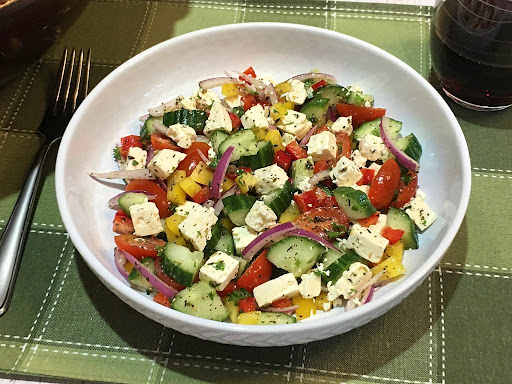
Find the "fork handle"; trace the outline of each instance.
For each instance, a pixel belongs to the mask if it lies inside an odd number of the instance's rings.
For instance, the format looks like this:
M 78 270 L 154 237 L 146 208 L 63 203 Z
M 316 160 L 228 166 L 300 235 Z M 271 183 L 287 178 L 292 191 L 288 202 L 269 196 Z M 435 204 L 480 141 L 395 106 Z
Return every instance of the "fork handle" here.
M 18 269 L 23 251 L 32 215 L 35 205 L 38 187 L 41 176 L 44 161 L 51 143 L 45 143 L 40 149 L 33 163 L 31 170 L 18 198 L 13 211 L 0 238 L 0 317 L 4 314 L 9 307 Z

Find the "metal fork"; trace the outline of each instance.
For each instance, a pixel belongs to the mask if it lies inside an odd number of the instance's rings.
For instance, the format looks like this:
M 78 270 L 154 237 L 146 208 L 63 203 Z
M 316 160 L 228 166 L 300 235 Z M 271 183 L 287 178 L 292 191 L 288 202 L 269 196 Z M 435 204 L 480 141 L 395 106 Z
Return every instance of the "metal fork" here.
M 63 53 L 59 71 L 57 88 L 54 103 L 46 112 L 39 130 L 44 138 L 44 143 L 35 158 L 32 167 L 3 233 L 0 239 L 0 316 L 6 312 L 9 306 L 16 278 L 17 272 L 21 258 L 32 215 L 36 204 L 38 188 L 44 162 L 50 147 L 61 138 L 76 108 L 88 93 L 88 89 L 91 58 L 91 49 L 88 50 L 84 70 L 84 51 L 80 50 L 78 57 L 78 64 L 75 66 L 76 52 L 75 48 L 71 52 L 69 62 L 68 57 L 69 53 L 67 47 Z M 75 80 L 72 88 L 73 79 Z

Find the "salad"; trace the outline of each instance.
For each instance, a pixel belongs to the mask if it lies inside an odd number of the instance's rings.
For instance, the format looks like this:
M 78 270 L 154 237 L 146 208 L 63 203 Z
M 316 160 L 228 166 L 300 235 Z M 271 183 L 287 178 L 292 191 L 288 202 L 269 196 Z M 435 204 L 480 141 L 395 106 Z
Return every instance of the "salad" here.
M 344 87 L 331 75 L 316 72 L 304 73 L 278 83 L 268 75 L 257 76 L 251 66 L 244 72 L 200 81 L 198 90 L 189 97 L 180 96 L 148 110 L 149 114 L 142 117 L 141 134 L 122 137 L 113 152 L 120 170 L 107 173 L 91 173 L 92 177 L 125 180 L 125 191 L 109 200 L 109 208 L 117 211 L 113 220 L 115 265 L 133 288 L 147 293 L 155 302 L 190 315 L 212 320 L 255 325 L 295 323 L 336 307 L 350 310 L 369 302 L 378 287 L 399 278 L 406 272 L 402 261 L 406 250 L 419 248 L 417 231 L 425 231 L 437 218 L 426 202 L 426 196 L 418 187 L 419 164 L 422 148 L 414 133 L 401 133 L 403 123 L 386 116 L 386 109 L 374 107 L 374 98 L 355 85 Z

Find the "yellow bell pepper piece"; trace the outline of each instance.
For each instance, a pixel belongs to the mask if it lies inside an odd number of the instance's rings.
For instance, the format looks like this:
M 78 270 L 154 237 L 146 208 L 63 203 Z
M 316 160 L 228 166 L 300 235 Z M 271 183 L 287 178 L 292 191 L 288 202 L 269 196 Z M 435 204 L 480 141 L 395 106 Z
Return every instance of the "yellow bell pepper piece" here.
M 167 199 L 171 202 L 178 205 L 183 205 L 186 200 L 186 194 L 184 190 L 179 186 L 179 183 L 186 178 L 186 172 L 179 170 L 176 171 L 168 177 L 167 182 L 168 187 L 167 194 Z
M 231 83 L 227 84 L 222 85 L 222 88 L 221 93 L 225 96 L 235 96 L 239 94 L 239 92 L 238 88 L 235 84 Z
M 228 218 L 226 217 L 221 219 L 221 224 L 231 233 L 233 228 L 236 226 L 231 222 L 232 221 Z
M 284 223 L 293 221 L 296 217 L 300 215 L 300 211 L 297 205 L 292 201 L 291 205 L 283 212 L 279 218 L 279 223 Z
M 288 110 L 293 110 L 295 106 L 295 103 L 294 103 L 290 101 L 285 101 L 284 103 L 283 101 L 283 106 Z
M 286 114 L 288 110 L 284 105 L 283 103 L 279 102 L 270 107 L 270 116 L 275 120 L 277 120 L 283 118 Z
M 257 182 L 257 178 L 252 174 L 250 173 L 244 173 L 236 177 L 235 181 L 238 186 L 239 189 L 242 194 L 246 194 L 253 188 L 254 188 Z
M 178 245 L 186 246 L 186 242 L 184 238 L 180 235 L 177 235 L 168 228 L 167 225 L 164 227 L 167 238 L 167 241 Z
M 385 258 L 391 257 L 395 257 L 396 261 L 402 262 L 403 258 L 403 253 L 404 249 L 403 242 L 399 241 L 395 243 L 395 244 L 387 246 L 384 253 Z
M 134 267 L 131 263 L 127 261 L 124 266 L 124 268 L 128 274 L 130 274 Z
M 238 322 L 239 324 L 250 325 L 257 325 L 261 314 L 261 311 L 251 311 L 253 312 L 249 312 L 241 313 L 238 317 Z
M 266 128 L 262 128 L 255 127 L 251 128 L 254 133 L 258 141 L 264 140 L 267 133 L 267 129 Z
M 378 274 L 383 271 L 385 272 L 379 280 L 382 281 L 386 280 L 391 279 L 405 273 L 406 269 L 398 259 L 394 257 L 389 257 L 371 269 L 373 276 Z
M 317 310 L 316 305 L 313 299 L 308 299 L 298 296 L 292 299 L 293 304 L 300 306 L 296 309 L 295 313 L 298 320 L 306 319 L 312 315 L 315 315 Z
M 201 161 L 197 165 L 190 176 L 191 179 L 198 183 L 202 185 L 209 185 L 213 178 L 213 172 L 205 163 Z
M 190 177 L 186 177 L 186 178 L 182 180 L 179 184 L 179 185 L 185 192 L 188 196 L 192 197 L 198 193 L 201 189 L 203 187 L 197 183 Z
M 321 292 L 319 296 L 318 296 L 314 299 L 315 305 L 317 310 L 321 310 L 326 311 L 330 310 L 332 307 L 332 302 L 327 299 L 327 292 Z M 324 304 L 327 304 L 328 308 L 324 308 Z
M 166 227 L 175 234 L 179 236 L 181 233 L 178 227 L 180 223 L 184 220 L 185 220 L 185 217 L 177 214 L 173 214 L 173 215 L 167 218 L 166 221 Z
M 222 300 L 228 312 L 229 317 L 231 322 L 234 323 L 238 323 L 238 316 L 239 308 L 235 303 L 234 301 L 229 301 L 229 296 L 225 296 Z
M 236 182 L 227 177 L 225 177 L 222 184 L 222 191 L 225 192 L 229 190 L 235 183 Z
M 273 129 L 268 131 L 264 139 L 264 140 L 269 141 L 271 142 L 274 148 L 274 152 L 276 152 L 279 150 L 284 150 L 285 148 L 282 142 L 282 137 L 280 133 L 277 129 Z
M 285 81 L 285 82 L 280 83 L 275 86 L 276 93 L 280 96 L 285 93 L 290 92 L 292 88 L 291 89 L 291 84 Z

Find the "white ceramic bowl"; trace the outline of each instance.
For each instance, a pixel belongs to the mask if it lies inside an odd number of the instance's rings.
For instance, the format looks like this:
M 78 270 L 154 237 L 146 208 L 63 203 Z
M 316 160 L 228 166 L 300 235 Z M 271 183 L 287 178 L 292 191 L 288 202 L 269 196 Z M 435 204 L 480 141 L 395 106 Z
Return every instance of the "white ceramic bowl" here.
M 169 40 L 143 52 L 116 69 L 93 90 L 74 116 L 63 138 L 58 156 L 56 172 L 56 189 L 60 212 L 71 239 L 85 261 L 106 286 L 125 302 L 148 317 L 178 331 L 201 338 L 229 344 L 259 346 L 288 345 L 318 340 L 343 333 L 362 325 L 383 314 L 406 297 L 424 280 L 437 264 L 457 233 L 466 210 L 470 192 L 470 161 L 467 146 L 458 122 L 439 94 L 415 71 L 398 59 L 382 50 L 355 38 L 322 29 L 299 25 L 271 23 L 253 23 L 217 27 L 191 33 Z M 421 162 L 420 185 L 427 195 L 429 204 L 439 216 L 434 225 L 420 237 L 420 250 L 407 251 L 405 258 L 406 275 L 401 279 L 380 289 L 370 303 L 347 313 L 338 308 L 316 319 L 294 324 L 273 326 L 249 326 L 205 320 L 180 313 L 157 304 L 144 295 L 130 288 L 117 271 L 113 261 L 114 235 L 111 229 L 113 213 L 107 207 L 107 199 L 118 191 L 89 177 L 90 171 L 107 171 L 116 169 L 112 154 L 113 144 L 128 133 L 138 133 L 140 124 L 137 120 L 148 108 L 179 94 L 187 95 L 195 91 L 199 80 L 220 75 L 226 70 L 243 69 L 251 65 L 260 73 L 269 73 L 281 81 L 293 75 L 306 72 L 313 68 L 335 75 L 341 84 L 358 84 L 367 92 L 375 96 L 376 104 L 387 109 L 387 115 L 404 122 L 403 133 L 414 132 L 424 147 Z

